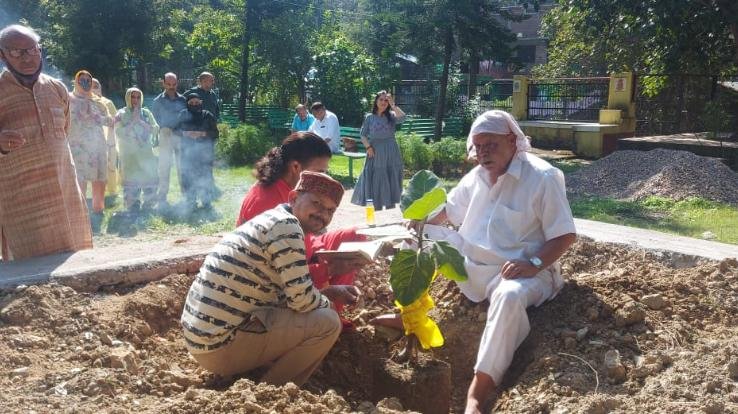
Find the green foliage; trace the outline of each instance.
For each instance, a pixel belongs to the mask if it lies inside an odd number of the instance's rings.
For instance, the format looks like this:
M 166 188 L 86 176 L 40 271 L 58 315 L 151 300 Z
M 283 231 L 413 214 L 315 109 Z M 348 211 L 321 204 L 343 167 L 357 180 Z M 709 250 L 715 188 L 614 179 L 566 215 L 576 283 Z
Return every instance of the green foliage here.
M 418 251 L 412 250 L 401 250 L 394 258 L 390 266 L 390 282 L 397 301 L 403 306 L 410 305 L 429 289 L 431 283 L 439 273 L 453 280 L 462 281 L 467 280 L 467 274 L 463 265 L 464 259 L 453 246 L 446 242 L 440 241 L 434 241 L 425 247 L 422 235 L 422 224 L 417 237 Z M 446 194 L 440 179 L 430 171 L 423 170 L 416 173 L 410 180 L 402 195 L 400 205 L 404 217 L 424 223 L 429 216 L 446 202 Z
M 429 145 L 424 142 L 423 138 L 413 133 L 409 134 L 405 133 L 397 133 L 396 137 L 405 168 L 411 171 L 418 171 L 423 169 L 430 168 L 433 158 L 433 154 Z
M 400 207 L 403 212 L 404 213 L 412 204 L 421 199 L 432 191 L 442 187 L 441 181 L 436 175 L 429 171 L 425 170 L 421 170 L 414 174 L 410 180 L 407 187 L 402 194 L 400 203 Z M 411 218 L 414 220 L 421 220 L 433 211 L 433 209 L 426 211 L 421 217 Z M 444 196 L 442 202 L 445 202 L 445 191 Z
M 446 241 L 434 241 L 431 245 L 432 254 L 436 262 L 437 272 L 454 281 L 463 281 L 467 280 L 464 264 L 464 259 L 458 251 Z
M 446 197 L 446 191 L 442 188 L 435 188 L 424 194 L 420 199 L 413 202 L 403 213 L 403 218 L 414 220 L 422 220 L 445 203 Z
M 465 174 L 470 165 L 465 163 L 466 155 L 466 140 L 455 139 L 450 137 L 445 137 L 438 141 L 434 142 L 430 144 L 433 159 L 432 164 L 434 173 L 445 177 L 452 176 L 459 176 Z
M 237 90 L 240 53 L 239 45 L 243 30 L 243 23 L 239 17 L 230 12 L 223 10 L 215 10 L 207 6 L 200 6 L 191 11 L 196 20 L 187 40 L 187 49 L 194 62 L 203 69 L 207 68 L 216 78 L 223 98 L 233 94 L 233 91 Z
M 541 33 L 544 38 L 550 39 L 548 63 L 533 70 L 536 76 L 545 77 L 592 75 L 625 70 L 640 72 L 673 73 L 718 73 L 736 69 L 738 41 L 731 32 L 738 29 L 738 8 L 735 0 L 710 0 L 706 1 L 618 0 L 591 1 L 561 0 L 561 6 L 550 11 L 544 18 Z
M 263 125 L 256 126 L 247 124 L 241 124 L 233 129 L 226 124 L 219 124 L 220 136 L 216 144 L 216 155 L 218 159 L 223 161 L 230 165 L 237 166 L 252 163 L 260 159 L 270 149 L 277 144 L 275 139 L 267 127 Z
M 312 100 L 323 102 L 329 110 L 335 111 L 341 125 L 361 125 L 365 112 L 370 109 L 367 97 L 371 96 L 378 87 L 378 69 L 373 59 L 362 46 L 350 40 L 343 34 L 337 31 L 330 31 L 318 36 L 313 46 L 315 72 L 311 84 L 313 89 Z
M 394 257 L 390 266 L 390 283 L 396 299 L 401 305 L 406 306 L 411 304 L 420 297 L 422 293 L 426 291 L 430 285 L 435 272 L 435 263 L 430 253 L 426 252 L 417 252 L 413 250 L 400 250 Z

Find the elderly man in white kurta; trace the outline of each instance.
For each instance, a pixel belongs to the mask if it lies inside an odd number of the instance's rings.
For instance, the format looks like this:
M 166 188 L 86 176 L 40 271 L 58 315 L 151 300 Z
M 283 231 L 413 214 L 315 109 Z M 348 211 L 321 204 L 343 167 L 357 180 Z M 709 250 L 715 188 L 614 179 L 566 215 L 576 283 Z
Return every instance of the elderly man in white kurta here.
M 566 196 L 563 173 L 545 161 L 527 152 L 530 148 L 529 141 L 511 115 L 502 111 L 488 111 L 477 118 L 472 126 L 467 143 L 470 157 L 477 158 L 479 165 L 469 172 L 450 193 L 444 210 L 430 220 L 430 224 L 450 223 L 459 227 L 458 233 L 438 225 L 426 225 L 425 229 L 431 238 L 450 240 L 463 253 L 469 280 L 459 284 L 461 291 L 471 300 L 477 302 L 489 299 L 490 304 L 475 367 L 475 375 L 468 390 L 466 412 L 475 414 L 501 381 L 512 360 L 514 352 L 530 331 L 526 308 L 540 305 L 557 294 L 564 283 L 557 260 L 575 240 L 575 226 Z

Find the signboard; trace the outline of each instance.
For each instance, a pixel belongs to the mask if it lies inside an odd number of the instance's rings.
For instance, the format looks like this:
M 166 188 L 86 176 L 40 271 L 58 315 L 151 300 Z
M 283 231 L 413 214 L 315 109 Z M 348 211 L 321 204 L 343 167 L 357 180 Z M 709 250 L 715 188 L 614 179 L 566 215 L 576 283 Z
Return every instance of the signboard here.
M 627 84 L 627 79 L 624 77 L 617 77 L 619 78 L 615 78 L 615 92 L 623 92 L 626 90 Z

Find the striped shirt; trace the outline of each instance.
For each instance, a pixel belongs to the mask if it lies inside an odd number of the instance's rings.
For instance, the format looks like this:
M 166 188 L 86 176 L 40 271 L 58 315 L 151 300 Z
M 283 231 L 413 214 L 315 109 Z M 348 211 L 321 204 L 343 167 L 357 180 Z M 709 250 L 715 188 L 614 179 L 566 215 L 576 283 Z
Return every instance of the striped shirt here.
M 306 312 L 330 306 L 329 300 L 314 287 L 308 272 L 303 231 L 288 205 L 282 204 L 255 217 L 224 237 L 207 256 L 187 295 L 181 320 L 188 349 L 193 353 L 204 353 L 226 345 L 232 340 L 238 327 L 249 321 L 251 313 L 263 308 L 288 308 L 298 312 Z

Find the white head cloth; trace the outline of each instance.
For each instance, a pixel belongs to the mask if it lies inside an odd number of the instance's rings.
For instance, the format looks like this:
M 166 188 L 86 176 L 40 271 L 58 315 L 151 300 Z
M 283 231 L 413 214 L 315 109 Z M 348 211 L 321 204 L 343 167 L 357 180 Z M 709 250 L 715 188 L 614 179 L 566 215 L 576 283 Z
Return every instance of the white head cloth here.
M 525 152 L 531 150 L 530 138 L 524 134 L 517 122 L 509 113 L 499 110 L 490 110 L 478 116 L 473 123 L 470 130 L 467 141 L 467 150 L 469 159 L 476 159 L 476 152 L 472 140 L 472 136 L 482 133 L 507 134 L 513 133 L 516 137 L 517 152 Z

